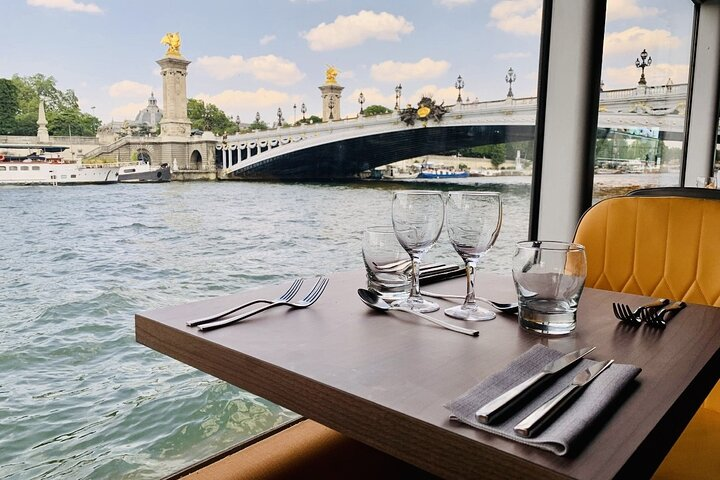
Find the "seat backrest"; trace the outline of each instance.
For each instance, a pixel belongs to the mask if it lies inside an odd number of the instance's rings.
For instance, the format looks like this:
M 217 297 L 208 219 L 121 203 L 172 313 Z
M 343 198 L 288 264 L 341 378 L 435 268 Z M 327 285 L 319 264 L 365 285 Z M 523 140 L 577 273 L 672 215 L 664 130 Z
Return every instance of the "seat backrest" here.
M 720 196 L 713 198 L 696 198 L 683 196 L 683 189 L 664 189 L 663 195 L 682 195 L 654 197 L 645 193 L 607 199 L 599 202 L 585 213 L 578 224 L 574 241 L 585 246 L 588 260 L 587 287 L 672 299 L 720 307 Z

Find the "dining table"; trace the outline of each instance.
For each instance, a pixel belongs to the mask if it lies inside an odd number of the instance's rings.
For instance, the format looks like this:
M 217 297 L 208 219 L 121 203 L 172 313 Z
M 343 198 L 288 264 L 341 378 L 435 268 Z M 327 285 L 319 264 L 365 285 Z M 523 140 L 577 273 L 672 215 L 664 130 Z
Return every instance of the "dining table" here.
M 561 336 L 542 335 L 519 327 L 517 315 L 499 313 L 493 321 L 467 322 L 443 316 L 443 309 L 457 304 L 462 300 L 437 300 L 442 309 L 432 314 L 454 324 L 478 329 L 478 337 L 457 333 L 403 312 L 381 312 L 369 309 L 358 297 L 357 289 L 366 287 L 364 270 L 331 273 L 326 291 L 311 308 L 297 309 L 282 307 L 269 309 L 238 324 L 206 332 L 186 326 L 186 322 L 258 298 L 273 298 L 284 292 L 291 281 L 241 292 L 152 310 L 135 314 L 136 340 L 150 348 L 275 403 L 388 454 L 443 478 L 570 478 L 583 479 L 646 478 L 651 476 L 717 381 L 720 373 L 720 308 L 690 304 L 662 329 L 627 325 L 613 316 L 612 303 L 619 302 L 636 307 L 651 299 L 637 295 L 585 288 L 579 301 L 576 330 Z M 564 353 L 591 345 L 597 347 L 587 358 L 634 365 L 643 369 L 615 402 L 598 417 L 587 437 L 563 456 L 489 433 L 451 419 L 445 405 L 502 368 L 538 343 Z M 478 295 L 507 303 L 518 299 L 511 275 L 478 273 L 475 285 Z M 466 286 L 465 278 L 455 278 L 422 287 L 440 293 L 463 294 Z M 298 299 L 314 284 L 314 279 L 307 279 Z

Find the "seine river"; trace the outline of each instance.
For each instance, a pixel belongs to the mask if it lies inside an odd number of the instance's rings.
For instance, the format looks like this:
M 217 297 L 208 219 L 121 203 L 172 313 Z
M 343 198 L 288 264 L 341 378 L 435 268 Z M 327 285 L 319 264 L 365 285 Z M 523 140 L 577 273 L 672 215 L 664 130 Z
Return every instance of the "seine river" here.
M 501 191 L 504 204 L 504 224 L 496 246 L 482 261 L 481 270 L 508 272 L 514 243 L 526 238 L 530 194 L 529 177 L 506 177 L 498 179 L 467 179 L 457 184 L 398 184 L 362 182 L 343 184 L 224 182 L 66 187 L 0 187 L 0 479 L 53 478 L 159 478 L 291 418 L 295 414 L 135 343 L 134 313 L 341 270 L 361 269 L 360 238 L 365 226 L 388 224 L 392 189 L 405 188 L 471 189 Z M 443 233 L 437 246 L 426 256 L 428 261 L 460 262 Z M 615 192 L 618 186 L 656 183 L 657 179 L 614 175 L 606 191 Z

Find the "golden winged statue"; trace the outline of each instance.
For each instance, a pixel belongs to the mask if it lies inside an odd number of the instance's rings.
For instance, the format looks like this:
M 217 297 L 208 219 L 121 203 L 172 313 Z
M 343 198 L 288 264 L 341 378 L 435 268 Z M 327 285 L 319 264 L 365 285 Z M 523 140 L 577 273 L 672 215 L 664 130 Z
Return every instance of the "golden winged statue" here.
M 326 84 L 329 85 L 333 85 L 337 84 L 336 78 L 339 72 L 338 71 L 334 66 L 330 65 L 328 65 L 328 67 L 326 71 Z
M 173 33 L 166 33 L 164 37 L 161 40 L 161 44 L 164 44 L 168 46 L 168 49 L 166 53 L 167 56 L 173 56 L 180 57 L 180 46 L 181 42 L 179 32 Z

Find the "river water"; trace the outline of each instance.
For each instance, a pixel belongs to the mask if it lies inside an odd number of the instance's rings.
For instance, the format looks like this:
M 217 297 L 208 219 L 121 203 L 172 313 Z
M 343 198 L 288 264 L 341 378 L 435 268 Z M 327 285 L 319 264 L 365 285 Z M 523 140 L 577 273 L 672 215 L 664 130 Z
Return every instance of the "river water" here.
M 363 269 L 360 248 L 362 230 L 369 225 L 390 224 L 389 211 L 393 188 L 469 189 L 498 191 L 503 194 L 504 223 L 495 248 L 481 261 L 480 270 L 509 272 L 514 243 L 526 238 L 530 194 L 529 177 L 467 179 L 455 184 L 362 182 L 343 184 L 224 182 L 66 187 L 0 187 L 0 479 L 53 478 L 159 478 L 291 418 L 295 414 L 135 343 L 134 313 L 341 270 Z M 427 255 L 426 261 L 460 262 L 443 232 L 438 245 Z M 616 193 L 627 185 L 654 184 L 658 179 L 614 175 L 605 191 Z

